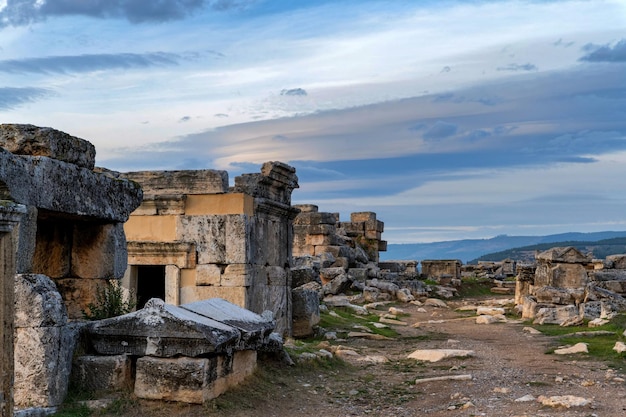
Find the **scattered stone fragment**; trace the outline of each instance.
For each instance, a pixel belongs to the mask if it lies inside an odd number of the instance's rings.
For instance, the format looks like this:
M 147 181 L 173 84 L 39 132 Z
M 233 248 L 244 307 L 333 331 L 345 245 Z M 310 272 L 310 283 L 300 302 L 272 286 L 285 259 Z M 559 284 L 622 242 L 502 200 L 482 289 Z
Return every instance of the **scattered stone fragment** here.
M 364 332 L 349 332 L 347 336 L 350 338 L 362 338 L 372 340 L 385 340 L 390 339 L 387 337 L 382 335 Z
M 298 357 L 298 361 L 301 362 L 307 362 L 312 360 L 316 360 L 318 357 L 316 354 L 308 352 L 302 352 Z
M 475 406 L 471 401 L 469 401 L 467 402 L 460 407 L 462 409 L 467 409 L 472 407 L 476 407 Z
M 542 334 L 540 331 L 534 328 L 530 327 L 524 327 L 522 330 L 523 332 L 531 334 Z
M 390 314 L 397 316 L 405 313 L 405 311 L 403 309 L 394 307 L 390 307 L 388 311 L 389 311 Z
M 420 384 L 424 383 L 440 381 L 455 380 L 459 381 L 460 380 L 472 380 L 472 375 L 470 374 L 464 374 L 460 375 L 450 375 L 435 377 L 426 378 L 422 378 L 416 379 L 415 384 Z
M 477 316 L 478 315 L 488 315 L 492 316 L 503 315 L 505 314 L 505 309 L 503 308 L 487 307 L 478 307 L 476 311 Z
M 439 299 L 433 298 L 429 298 L 425 300 L 424 305 L 427 306 L 435 307 L 440 308 L 449 308 L 447 304 L 443 301 Z
M 588 348 L 586 343 L 581 342 L 569 347 L 557 349 L 554 352 L 555 354 L 562 355 L 580 353 L 588 353 Z
M 510 389 L 505 387 L 497 387 L 493 389 L 493 392 L 498 393 L 504 394 L 508 394 L 510 391 Z
M 408 323 L 403 321 L 391 319 L 386 319 L 388 318 L 381 317 L 379 320 L 380 323 L 390 324 L 394 325 L 403 326 L 408 326 Z
M 422 307 L 421 307 L 417 309 L 417 312 L 422 313 L 427 313 L 427 310 Z
M 389 326 L 385 324 L 377 322 L 373 322 L 375 323 L 372 323 L 374 327 L 379 328 L 377 329 L 389 328 Z
M 595 385 L 595 382 L 590 380 L 585 380 L 581 382 L 581 386 L 586 387 L 587 387 Z
M 333 355 L 332 353 L 324 349 L 320 349 L 317 353 L 317 356 L 323 358 L 328 359 L 332 359 Z
M 516 399 L 513 401 L 518 402 L 528 402 L 535 401 L 535 397 L 529 394 L 528 394 L 524 396 Z
M 585 331 L 581 332 L 576 332 L 571 335 L 574 336 L 585 337 L 604 336 L 610 336 L 614 334 L 614 332 L 608 331 Z
M 536 400 L 545 406 L 556 407 L 563 407 L 567 408 L 576 407 L 580 407 L 585 406 L 591 403 L 591 401 L 587 399 L 570 395 L 566 395 L 562 396 L 550 396 L 552 397 L 539 396 Z
M 421 349 L 415 351 L 408 356 L 409 359 L 414 359 L 424 361 L 433 362 L 437 362 L 449 358 L 458 357 L 456 358 L 470 357 L 475 355 L 475 352 L 471 350 L 449 349 Z
M 613 348 L 617 353 L 621 353 L 626 352 L 626 345 L 624 342 L 620 342 L 618 341 Z
M 588 323 L 589 328 L 590 327 L 598 327 L 609 323 L 610 321 L 606 319 L 597 318 L 592 320 Z
M 476 323 L 479 324 L 491 324 L 501 322 L 506 322 L 506 319 L 504 315 L 481 315 L 477 317 L 476 318 Z
M 340 358 L 357 357 L 362 356 L 356 352 L 356 351 L 348 349 L 338 349 L 335 351 L 335 355 Z
M 361 357 L 357 359 L 359 362 L 363 362 L 375 364 L 379 364 L 388 362 L 389 360 L 388 358 L 382 355 L 366 355 L 368 356 Z
M 327 340 L 336 340 L 337 338 L 337 333 L 333 331 L 329 331 L 324 334 L 324 338 Z

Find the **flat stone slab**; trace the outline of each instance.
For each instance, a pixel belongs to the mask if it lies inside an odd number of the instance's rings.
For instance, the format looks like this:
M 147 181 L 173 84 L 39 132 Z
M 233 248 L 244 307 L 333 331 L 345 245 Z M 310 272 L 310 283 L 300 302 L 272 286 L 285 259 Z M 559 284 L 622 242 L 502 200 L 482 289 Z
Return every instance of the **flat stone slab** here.
M 588 350 L 587 343 L 583 343 L 581 342 L 569 347 L 557 349 L 553 352 L 556 354 L 561 355 L 569 354 L 582 353 L 588 353 Z
M 238 329 L 241 334 L 241 349 L 252 349 L 260 347 L 275 328 L 276 322 L 271 318 L 267 318 L 229 302 L 220 298 L 214 298 L 181 305 L 180 308 L 196 314 Z
M 410 354 L 407 358 L 418 360 L 430 362 L 436 362 L 440 361 L 444 359 L 453 358 L 462 358 L 474 356 L 475 352 L 471 350 L 449 349 L 423 349 L 421 350 L 417 350 Z

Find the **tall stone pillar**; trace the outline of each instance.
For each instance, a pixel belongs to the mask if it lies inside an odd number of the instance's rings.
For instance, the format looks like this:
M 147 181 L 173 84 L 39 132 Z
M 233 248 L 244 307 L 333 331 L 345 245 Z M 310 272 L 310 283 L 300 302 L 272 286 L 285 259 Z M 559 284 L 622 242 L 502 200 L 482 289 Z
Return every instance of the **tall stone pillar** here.
M 25 206 L 4 200 L 0 200 L 0 325 L 0 348 L 2 352 L 0 359 L 0 417 L 13 417 L 13 397 L 12 392 L 14 373 L 13 334 L 14 310 L 14 279 L 16 271 L 15 262 L 15 256 L 17 233 L 15 226 L 19 224 L 20 218 L 26 211 Z

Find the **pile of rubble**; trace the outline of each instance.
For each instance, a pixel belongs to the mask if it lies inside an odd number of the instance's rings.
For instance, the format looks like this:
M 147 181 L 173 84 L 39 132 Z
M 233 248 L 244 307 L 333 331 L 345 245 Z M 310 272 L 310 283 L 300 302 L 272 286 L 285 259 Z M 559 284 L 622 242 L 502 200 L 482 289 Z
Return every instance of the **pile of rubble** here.
M 460 285 L 460 271 L 456 273 L 458 261 L 454 261 L 454 279 L 437 278 L 440 285 L 426 285 L 420 278 L 416 261 L 395 261 L 379 262 L 379 251 L 386 250 L 386 242 L 380 239 L 385 225 L 376 218 L 376 214 L 371 212 L 352 213 L 350 222 L 341 222 L 338 213 L 319 212 L 316 205 L 300 205 L 295 207 L 301 210 L 294 220 L 294 234 L 292 278 L 293 337 L 304 337 L 312 335 L 319 320 L 320 302 L 330 305 L 353 306 L 357 304 L 394 300 L 408 302 L 434 293 L 443 298 L 450 298 L 456 294 L 456 290 L 452 285 Z

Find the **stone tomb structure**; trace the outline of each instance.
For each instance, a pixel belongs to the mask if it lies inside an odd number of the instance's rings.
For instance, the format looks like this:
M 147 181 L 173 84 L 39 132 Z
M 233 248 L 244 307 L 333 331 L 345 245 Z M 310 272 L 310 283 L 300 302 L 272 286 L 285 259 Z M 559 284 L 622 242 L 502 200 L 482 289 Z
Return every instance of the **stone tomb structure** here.
M 452 282 L 456 282 L 460 283 L 461 275 L 461 266 L 462 264 L 460 260 L 421 260 L 421 276 L 425 279 L 429 279 L 434 280 L 441 284 L 446 285 Z
M 626 255 L 613 255 L 602 261 L 593 260 L 573 247 L 555 247 L 536 255 L 537 264 L 533 275 L 522 268 L 518 276 L 515 299 L 522 311 L 522 318 L 531 319 L 540 324 L 549 323 L 565 325 L 581 323 L 583 319 L 605 318 L 618 311 L 626 311 Z
M 14 401 L 16 407 L 59 405 L 65 396 L 66 385 L 55 385 L 57 370 L 66 368 L 64 364 L 45 362 L 51 358 L 60 361 L 67 357 L 57 353 L 71 333 L 67 325 L 67 318 L 81 318 L 89 303 L 95 302 L 96 290 L 122 277 L 126 268 L 127 253 L 123 224 L 141 201 L 142 192 L 137 184 L 94 170 L 95 149 L 91 143 L 56 130 L 29 125 L 3 124 L 0 128 L 0 198 L 22 205 L 24 213 L 18 228 L 14 273 L 19 273 L 9 285 L 16 290 L 14 321 L 14 360 L 15 370 Z M 62 308 L 56 314 L 48 315 L 50 307 L 45 301 L 55 299 Z M 45 288 L 57 294 L 47 298 L 41 298 L 41 288 Z M 5 350 L 6 358 L 11 355 L 11 350 Z M 5 294 L 3 304 L 9 299 Z M 10 313 L 2 319 L 9 320 Z
M 269 310 L 275 314 L 278 333 L 289 334 L 291 326 L 291 298 L 290 277 L 292 221 L 299 211 L 291 206 L 291 193 L 298 185 L 295 169 L 281 162 L 266 162 L 258 174 L 246 174 L 236 177 L 234 187 L 228 188 L 228 172 L 215 170 L 173 171 L 148 171 L 127 173 L 122 176 L 142 184 L 144 199 L 140 207 L 132 213 L 125 227 L 128 244 L 128 268 L 122 285 L 136 293 L 139 308 L 150 298 L 157 297 L 172 305 L 185 304 L 210 298 L 222 298 L 242 307 L 258 313 Z
M 83 331 L 87 354 L 77 358 L 72 377 L 77 384 L 91 390 L 102 390 L 115 389 L 121 386 L 131 387 L 138 398 L 195 403 L 202 403 L 216 397 L 231 387 L 240 383 L 256 369 L 257 350 L 270 345 L 275 322 L 267 316 L 261 316 L 221 299 L 209 299 L 179 306 L 165 304 L 161 299 L 150 299 L 142 310 L 125 315 L 90 323 Z

